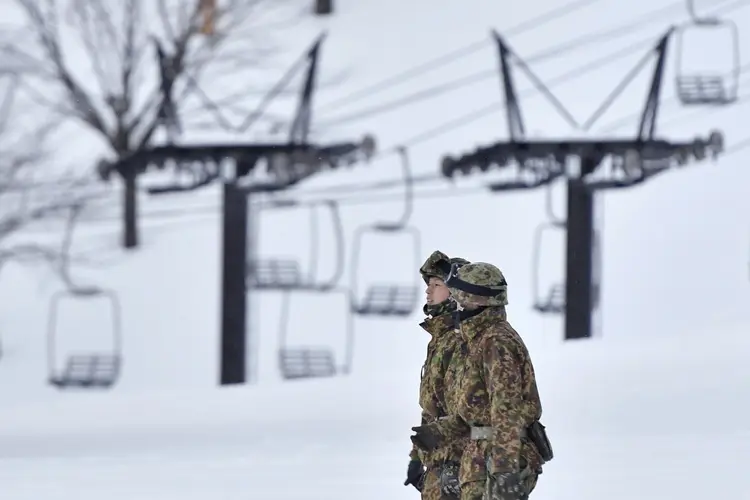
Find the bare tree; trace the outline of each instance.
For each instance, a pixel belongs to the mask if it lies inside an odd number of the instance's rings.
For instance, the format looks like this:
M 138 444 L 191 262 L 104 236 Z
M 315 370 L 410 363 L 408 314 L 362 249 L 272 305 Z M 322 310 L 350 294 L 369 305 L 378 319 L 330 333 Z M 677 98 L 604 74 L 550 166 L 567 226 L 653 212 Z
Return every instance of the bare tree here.
M 247 83 L 258 80 L 259 68 L 264 68 L 277 49 L 270 36 L 283 28 L 293 26 L 300 13 L 292 0 L 16 0 L 25 21 L 21 33 L 1 48 L 2 63 L 22 77 L 24 91 L 38 104 L 98 135 L 102 159 L 99 164 L 99 174 L 106 180 L 115 172 L 123 181 L 123 244 L 126 249 L 138 247 L 137 212 L 137 179 L 140 171 L 112 171 L 116 161 L 153 143 L 161 135 L 160 126 L 174 112 L 183 124 L 189 111 L 196 115 L 206 112 L 206 99 L 228 112 L 247 113 L 252 90 Z M 170 71 L 172 101 L 176 109 L 170 110 L 165 107 L 160 71 Z M 159 60 L 167 64 L 160 68 Z
M 80 211 L 102 191 L 94 188 L 91 176 L 82 176 L 56 163 L 53 155 L 49 154 L 47 146 L 57 129 L 56 123 L 47 123 L 40 127 L 29 128 L 19 119 L 12 119 L 12 127 L 8 126 L 11 115 L 12 93 L 7 93 L 0 107 L 0 276 L 5 265 L 13 261 L 21 263 L 44 262 L 59 270 L 64 251 L 60 242 L 54 240 L 43 242 L 25 237 L 26 230 L 37 224 L 66 217 L 74 207 Z

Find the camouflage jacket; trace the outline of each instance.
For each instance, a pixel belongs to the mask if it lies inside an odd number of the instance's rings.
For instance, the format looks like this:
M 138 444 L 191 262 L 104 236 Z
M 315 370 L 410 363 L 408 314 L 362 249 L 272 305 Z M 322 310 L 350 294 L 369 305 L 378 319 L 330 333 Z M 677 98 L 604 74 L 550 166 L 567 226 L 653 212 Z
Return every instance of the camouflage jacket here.
M 470 432 L 470 427 L 492 427 L 492 439 L 469 441 L 464 451 L 461 462 L 461 483 L 481 480 L 489 474 L 519 470 L 522 456 L 532 469 L 541 472 L 541 459 L 533 444 L 525 436 L 526 427 L 541 417 L 542 408 L 536 384 L 535 375 L 528 351 L 520 336 L 507 321 L 504 307 L 490 307 L 460 323 L 461 334 L 466 343 L 467 354 L 458 379 L 460 399 L 456 413 L 438 423 L 438 427 L 447 440 L 453 439 L 457 436 L 464 436 Z
M 454 324 L 451 314 L 444 314 L 434 317 L 428 317 L 419 325 L 433 336 L 428 345 L 426 359 L 422 369 L 419 400 L 422 411 L 422 424 L 430 423 L 454 413 L 458 408 L 459 397 L 457 379 L 466 351 L 462 337 L 454 330 Z M 460 436 L 450 440 L 441 449 L 428 453 L 413 447 L 409 456 L 413 459 L 420 459 L 427 467 L 439 465 L 447 460 L 459 461 L 465 445 L 466 436 Z

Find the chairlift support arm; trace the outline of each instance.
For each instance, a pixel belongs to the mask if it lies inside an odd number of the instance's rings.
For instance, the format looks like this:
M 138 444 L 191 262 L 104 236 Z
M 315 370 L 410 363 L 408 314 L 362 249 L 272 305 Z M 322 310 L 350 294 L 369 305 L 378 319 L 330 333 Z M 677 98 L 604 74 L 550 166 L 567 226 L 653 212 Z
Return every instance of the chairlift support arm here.
M 724 150 L 723 134 L 714 131 L 705 137 L 688 142 L 656 139 L 655 132 L 667 45 L 674 28 L 670 28 L 655 47 L 658 58 L 637 133 L 634 138 L 538 140 L 519 139 L 523 127 L 511 80 L 505 73 L 502 78 L 508 112 L 510 138 L 456 157 L 445 155 L 440 166 L 444 177 L 451 178 L 460 173 L 466 175 L 476 172 L 487 172 L 493 169 L 506 170 L 515 167 L 519 174 L 516 179 L 497 182 L 488 187 L 494 192 L 527 189 L 548 184 L 558 177 L 564 177 L 568 180 L 566 288 L 566 338 L 590 337 L 591 333 L 592 279 L 595 266 L 593 252 L 594 238 L 593 195 L 596 191 L 634 186 L 653 176 L 684 165 L 692 160 L 701 161 L 708 157 L 717 158 Z M 502 73 L 509 72 L 507 58 L 509 49 L 497 35 Z M 594 116 L 594 121 L 614 99 L 615 95 L 607 99 L 603 107 Z M 615 90 L 615 94 L 623 89 L 621 85 Z
M 310 126 L 312 119 L 312 99 L 315 89 L 320 49 L 326 35 L 322 35 L 313 45 L 309 50 L 307 56 L 309 63 L 305 80 L 301 92 L 296 113 L 291 125 L 289 132 L 289 142 L 292 144 L 305 144 L 308 140 Z
M 505 102 L 507 124 L 511 140 L 522 140 L 525 136 L 525 127 L 515 87 L 510 59 L 512 56 L 516 63 L 532 82 L 537 89 L 544 95 L 563 118 L 574 128 L 578 128 L 578 122 L 554 94 L 531 69 L 527 63 L 518 55 L 514 52 L 497 31 L 493 30 L 492 35 L 496 43 L 498 52 L 500 76 Z
M 492 168 L 504 169 L 516 164 L 523 167 L 534 161 L 547 162 L 550 176 L 564 176 L 570 179 L 581 179 L 592 189 L 627 187 L 632 182 L 642 182 L 640 174 L 649 175 L 672 167 L 683 166 L 691 160 L 700 161 L 709 156 L 715 159 L 723 150 L 723 140 L 720 132 L 713 132 L 704 139 L 697 139 L 691 142 L 683 141 L 624 139 L 613 139 L 529 140 L 517 142 L 499 142 L 489 147 L 479 148 L 458 158 L 445 158 L 442 167 L 443 176 L 450 178 L 459 173 L 467 175 L 475 171 L 486 171 Z M 611 173 L 605 172 L 602 167 L 606 158 L 621 160 L 629 159 L 629 163 Z M 578 170 L 569 168 L 569 162 L 574 159 L 582 160 L 585 166 Z M 613 176 L 618 173 L 625 173 L 625 178 Z
M 182 131 L 176 104 L 175 105 L 173 91 L 176 78 L 181 73 L 180 68 L 175 68 L 176 57 L 168 55 L 158 38 L 152 37 L 155 48 L 160 77 L 160 82 L 159 89 L 161 94 L 159 107 L 157 113 L 157 121 L 166 128 L 167 134 L 167 139 L 169 143 L 174 143 L 178 136 Z
M 220 160 L 234 155 L 225 150 L 239 147 L 235 145 L 197 145 L 180 148 L 171 138 L 166 146 L 149 148 L 137 152 L 131 157 L 117 163 L 113 168 L 119 172 L 135 169 L 142 174 L 150 165 L 160 169 L 164 169 L 166 160 L 170 160 L 175 170 L 187 163 L 197 170 L 196 176 L 201 180 L 190 186 L 185 186 L 175 183 L 148 189 L 149 194 L 166 194 L 196 190 L 209 185 L 220 178 L 217 165 Z M 309 149 L 308 137 L 312 114 L 312 102 L 318 69 L 318 60 L 321 46 L 325 38 L 324 32 L 306 52 L 302 60 L 294 64 L 268 94 L 259 107 L 239 129 L 228 124 L 215 105 L 204 95 L 204 101 L 224 127 L 239 132 L 245 132 L 252 123 L 263 114 L 265 108 L 288 83 L 300 67 L 300 63 L 307 61 L 308 67 L 304 83 L 300 90 L 297 109 L 291 124 L 288 143 L 282 144 L 266 144 L 266 149 L 277 148 L 282 154 Z M 161 77 L 161 95 L 160 118 L 167 127 L 177 127 L 177 112 L 172 93 L 176 73 L 173 67 L 173 58 L 168 57 L 158 41 L 154 39 L 156 45 Z M 252 151 L 245 150 L 245 154 L 249 156 L 260 153 L 264 145 L 258 144 L 251 146 Z M 333 145 L 327 148 L 329 153 L 339 152 L 348 145 L 343 143 Z M 190 87 L 200 91 L 199 85 L 187 74 L 190 79 Z M 140 156 L 145 157 L 148 165 L 139 165 Z M 212 165 L 207 164 L 206 157 L 211 161 Z M 241 151 L 236 155 L 244 155 Z M 199 160 L 191 160 L 197 156 Z M 159 161 L 159 157 L 167 159 Z

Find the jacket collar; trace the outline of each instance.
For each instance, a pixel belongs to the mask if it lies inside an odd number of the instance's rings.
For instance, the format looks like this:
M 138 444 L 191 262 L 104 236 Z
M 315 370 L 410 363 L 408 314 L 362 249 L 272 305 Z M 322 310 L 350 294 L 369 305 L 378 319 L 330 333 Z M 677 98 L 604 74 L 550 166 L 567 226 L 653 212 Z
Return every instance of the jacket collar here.
M 487 307 L 474 310 L 468 310 L 460 311 L 454 314 L 454 320 L 456 328 L 460 329 L 463 337 L 468 341 L 470 341 L 481 335 L 489 325 L 499 322 L 507 320 L 507 314 L 504 307 Z

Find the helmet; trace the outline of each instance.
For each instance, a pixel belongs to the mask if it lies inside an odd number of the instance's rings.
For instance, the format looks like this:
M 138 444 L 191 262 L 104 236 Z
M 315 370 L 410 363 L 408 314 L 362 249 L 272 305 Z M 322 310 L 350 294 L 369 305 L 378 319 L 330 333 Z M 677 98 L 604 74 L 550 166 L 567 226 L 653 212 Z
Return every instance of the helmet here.
M 452 265 L 450 274 L 445 281 L 450 290 L 451 296 L 455 301 L 463 307 L 493 307 L 504 306 L 508 304 L 507 293 L 507 283 L 501 271 L 494 265 L 482 262 Z
M 461 265 L 470 263 L 466 260 L 461 258 L 450 258 L 442 252 L 435 250 L 428 258 L 420 268 L 420 273 L 426 284 L 429 284 L 429 279 L 432 277 L 436 277 L 445 280 L 450 271 L 452 265 L 457 264 Z

